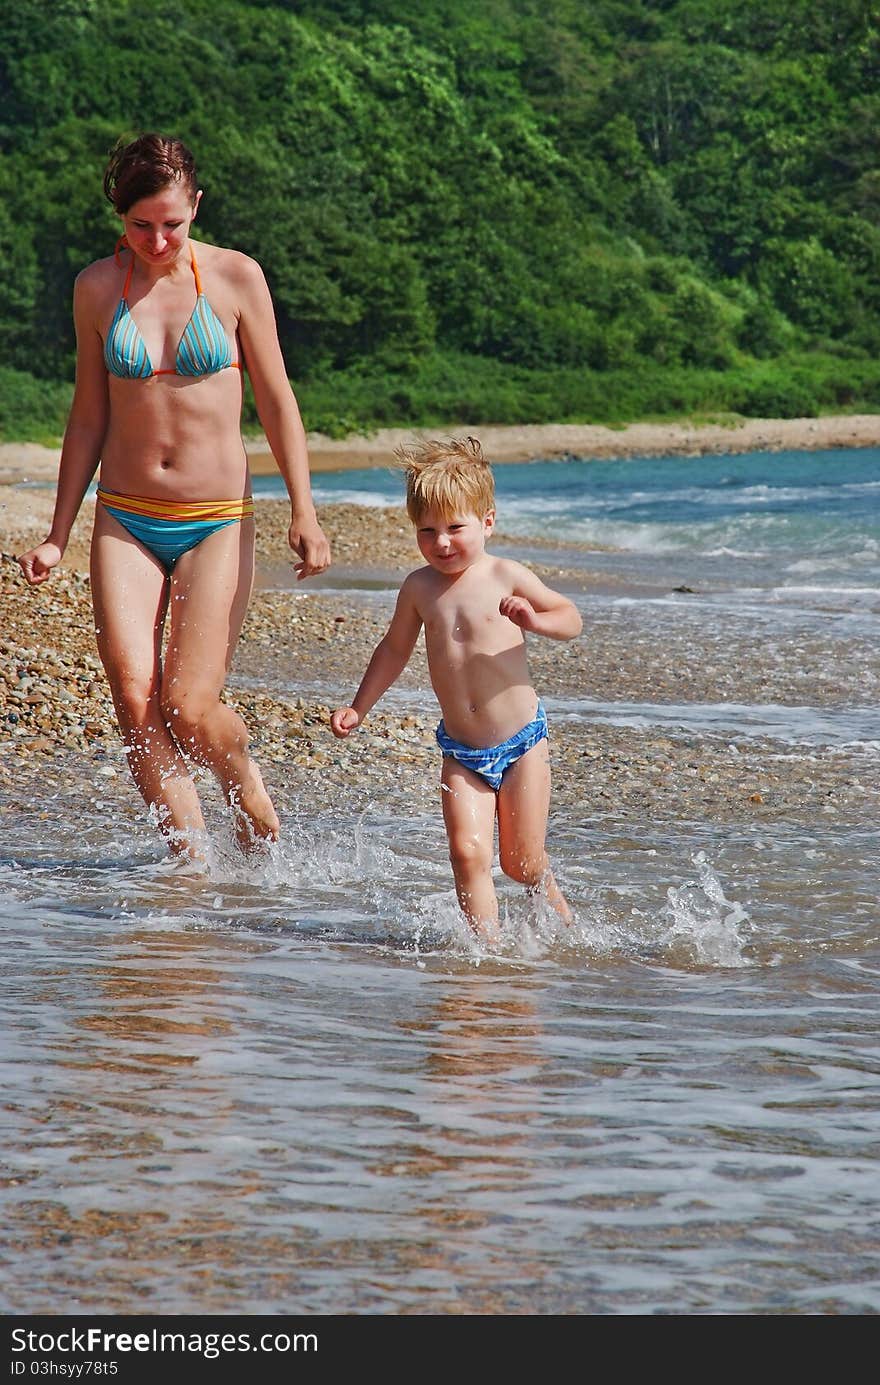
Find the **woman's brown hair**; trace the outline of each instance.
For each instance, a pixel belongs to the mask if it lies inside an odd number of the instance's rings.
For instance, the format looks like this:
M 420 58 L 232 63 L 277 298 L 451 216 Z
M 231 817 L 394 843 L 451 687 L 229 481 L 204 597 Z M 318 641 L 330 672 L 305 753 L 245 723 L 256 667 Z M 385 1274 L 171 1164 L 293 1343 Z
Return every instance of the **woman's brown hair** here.
M 104 175 L 103 185 L 105 194 L 118 214 L 125 215 L 134 204 L 143 198 L 151 196 L 176 183 L 183 185 L 194 203 L 199 188 L 193 155 L 181 141 L 154 133 L 147 133 L 129 143 L 119 142 L 114 150 Z

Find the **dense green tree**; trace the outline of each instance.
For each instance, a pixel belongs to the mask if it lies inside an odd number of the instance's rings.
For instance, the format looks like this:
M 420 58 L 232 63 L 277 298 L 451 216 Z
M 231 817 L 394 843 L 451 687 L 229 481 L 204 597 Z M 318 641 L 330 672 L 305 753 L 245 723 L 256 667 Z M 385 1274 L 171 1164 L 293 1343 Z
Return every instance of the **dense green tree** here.
M 471 409 L 490 417 L 621 416 L 621 411 L 816 406 L 871 402 L 877 381 L 851 363 L 880 355 L 880 182 L 877 135 L 880 112 L 880 6 L 868 0 L 484 0 L 201 0 L 19 0 L 0 11 L 0 361 L 19 419 L 30 394 L 19 371 L 69 383 L 73 362 L 71 291 L 79 267 L 112 249 L 118 225 L 101 192 L 101 172 L 115 140 L 153 127 L 181 135 L 196 150 L 204 191 L 196 233 L 258 257 L 270 281 L 289 371 L 329 427 L 328 400 L 337 398 L 339 418 L 364 422 Z

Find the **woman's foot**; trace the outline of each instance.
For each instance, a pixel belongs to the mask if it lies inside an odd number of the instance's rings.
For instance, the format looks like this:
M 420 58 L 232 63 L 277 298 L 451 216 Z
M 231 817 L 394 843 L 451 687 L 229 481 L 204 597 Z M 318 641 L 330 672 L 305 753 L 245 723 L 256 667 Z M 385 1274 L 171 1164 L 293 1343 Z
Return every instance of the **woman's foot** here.
M 230 792 L 229 801 L 232 808 L 237 842 L 244 854 L 250 855 L 261 843 L 277 841 L 280 833 L 280 823 L 272 801 L 265 787 L 259 770 L 254 762 L 250 760 L 248 781 Z

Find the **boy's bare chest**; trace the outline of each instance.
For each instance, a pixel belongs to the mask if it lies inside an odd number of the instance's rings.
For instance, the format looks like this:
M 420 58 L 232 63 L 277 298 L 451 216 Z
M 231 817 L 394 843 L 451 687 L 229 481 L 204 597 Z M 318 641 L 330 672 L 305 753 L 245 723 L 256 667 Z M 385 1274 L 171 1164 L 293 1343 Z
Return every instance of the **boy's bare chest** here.
M 502 582 L 484 576 L 481 580 L 469 580 L 467 586 L 457 584 L 437 595 L 428 603 L 423 615 L 427 640 L 447 640 L 453 644 L 471 644 L 482 645 L 495 642 L 512 625 L 499 613 L 499 601 L 509 592 Z

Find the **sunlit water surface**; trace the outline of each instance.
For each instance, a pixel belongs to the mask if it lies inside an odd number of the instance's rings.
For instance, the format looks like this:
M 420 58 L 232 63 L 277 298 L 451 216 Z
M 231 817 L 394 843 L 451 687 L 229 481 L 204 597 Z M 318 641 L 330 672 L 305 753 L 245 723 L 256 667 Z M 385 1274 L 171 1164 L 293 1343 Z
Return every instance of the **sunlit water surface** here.
M 877 831 L 694 830 L 552 823 L 557 871 L 578 916 L 568 931 L 499 883 L 507 917 L 500 947 L 482 951 L 458 921 L 439 824 L 431 817 L 405 823 L 377 812 L 353 823 L 337 816 L 290 824 L 286 842 L 256 864 L 241 861 L 219 822 L 207 877 L 162 859 L 147 826 L 120 840 L 89 815 L 37 846 L 27 821 L 8 831 L 0 876 L 0 908 L 8 1002 L 3 1060 L 8 1221 L 16 1274 L 6 1280 L 5 1310 L 80 1313 L 99 1310 L 172 1313 L 866 1313 L 878 1309 L 878 991 L 880 948 L 876 899 L 865 886 L 880 844 Z

